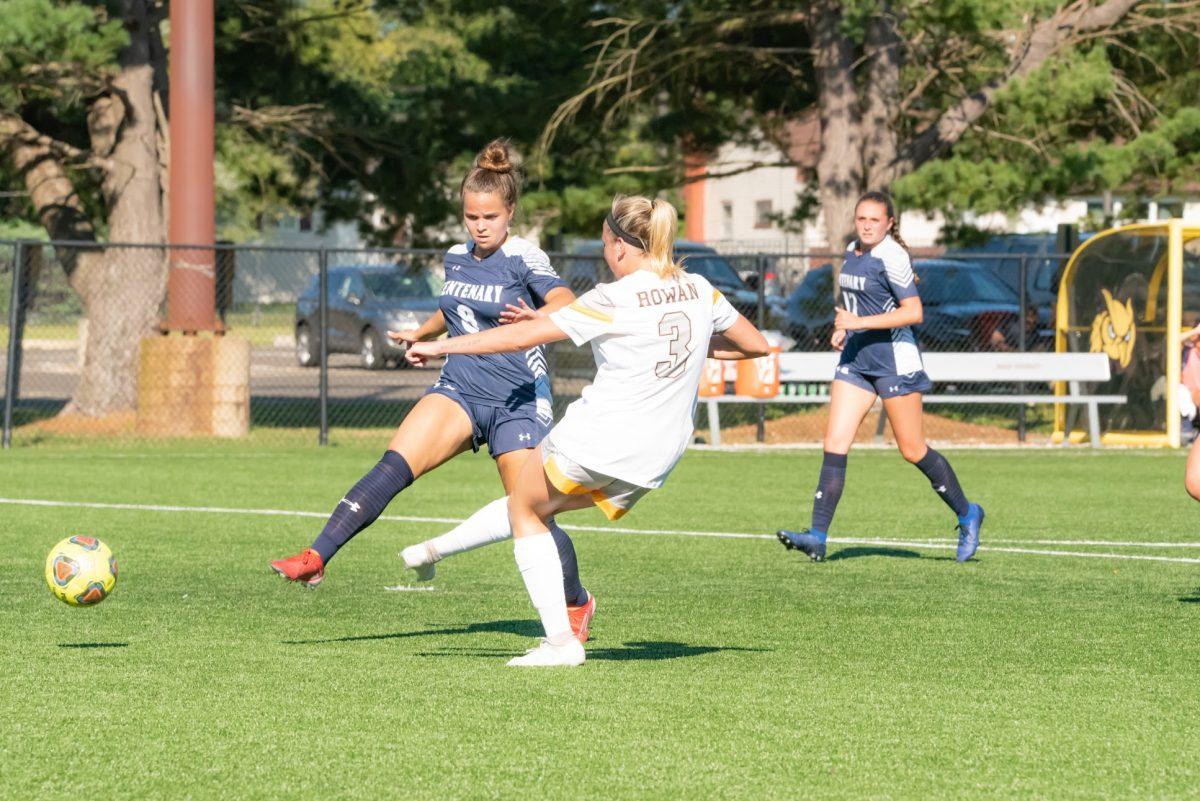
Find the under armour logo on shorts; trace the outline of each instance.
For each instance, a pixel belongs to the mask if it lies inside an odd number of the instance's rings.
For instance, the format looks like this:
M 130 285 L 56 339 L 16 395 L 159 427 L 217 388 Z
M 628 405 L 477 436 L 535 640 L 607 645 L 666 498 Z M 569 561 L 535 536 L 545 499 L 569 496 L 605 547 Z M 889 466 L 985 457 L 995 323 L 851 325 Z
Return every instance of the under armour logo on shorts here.
M 518 435 L 518 440 L 524 442 L 531 441 L 531 434 L 527 433 L 523 433 Z

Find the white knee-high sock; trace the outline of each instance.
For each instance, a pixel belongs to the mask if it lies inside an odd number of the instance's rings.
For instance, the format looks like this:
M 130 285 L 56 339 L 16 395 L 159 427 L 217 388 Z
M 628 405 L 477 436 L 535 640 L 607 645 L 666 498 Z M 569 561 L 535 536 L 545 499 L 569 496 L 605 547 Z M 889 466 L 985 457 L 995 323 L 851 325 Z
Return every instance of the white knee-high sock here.
M 557 548 L 552 536 L 546 532 L 514 539 L 514 557 L 531 600 L 540 617 L 547 639 L 556 645 L 568 641 L 572 636 L 563 588 L 563 576 Z
M 487 504 L 449 532 L 429 540 L 425 544 L 432 562 L 443 558 L 507 539 L 512 536 L 511 527 L 508 515 L 508 498 L 504 497 Z

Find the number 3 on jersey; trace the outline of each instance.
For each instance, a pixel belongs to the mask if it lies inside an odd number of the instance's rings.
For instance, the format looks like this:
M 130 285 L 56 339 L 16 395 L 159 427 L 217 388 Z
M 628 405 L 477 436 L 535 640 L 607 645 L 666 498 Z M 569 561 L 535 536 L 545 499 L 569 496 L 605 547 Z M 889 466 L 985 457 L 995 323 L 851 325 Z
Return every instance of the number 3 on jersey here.
M 655 370 L 656 376 L 662 379 L 674 379 L 682 372 L 683 366 L 692 352 L 692 332 L 691 321 L 683 311 L 675 311 L 665 314 L 660 320 L 658 331 L 660 335 L 670 338 L 668 344 L 670 360 L 657 362 Z
M 477 319 L 475 317 L 473 310 L 469 307 L 463 304 L 459 304 L 457 310 L 461 325 L 465 332 L 476 333 L 480 331 Z

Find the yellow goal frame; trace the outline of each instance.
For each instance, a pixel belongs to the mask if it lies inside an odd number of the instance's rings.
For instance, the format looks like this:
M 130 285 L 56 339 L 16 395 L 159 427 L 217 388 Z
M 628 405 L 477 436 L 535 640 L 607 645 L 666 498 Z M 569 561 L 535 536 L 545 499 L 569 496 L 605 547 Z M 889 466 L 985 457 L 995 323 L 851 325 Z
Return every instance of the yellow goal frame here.
M 1070 298 L 1067 288 L 1073 288 L 1081 260 L 1096 243 L 1113 236 L 1151 236 L 1166 237 L 1168 244 L 1166 253 L 1155 266 L 1150 280 L 1146 308 L 1141 316 L 1145 322 L 1152 322 L 1157 314 L 1157 298 L 1163 279 L 1167 281 L 1167 308 L 1165 334 L 1182 331 L 1182 289 L 1184 244 L 1200 237 L 1200 224 L 1186 222 L 1180 218 L 1167 221 L 1127 225 L 1105 230 L 1087 239 L 1071 256 L 1062 274 L 1057 295 L 1055 335 L 1056 352 L 1066 352 L 1069 332 Z M 1103 444 L 1157 447 L 1180 447 L 1180 423 L 1177 398 L 1181 367 L 1180 348 L 1167 346 L 1166 351 L 1166 408 L 1165 433 L 1157 431 L 1115 431 L 1102 433 L 1101 440 Z M 1054 441 L 1061 442 L 1066 438 L 1073 441 L 1086 437 L 1086 432 L 1066 431 L 1066 404 L 1055 404 Z M 1055 395 L 1067 395 L 1067 387 L 1063 381 L 1055 385 Z

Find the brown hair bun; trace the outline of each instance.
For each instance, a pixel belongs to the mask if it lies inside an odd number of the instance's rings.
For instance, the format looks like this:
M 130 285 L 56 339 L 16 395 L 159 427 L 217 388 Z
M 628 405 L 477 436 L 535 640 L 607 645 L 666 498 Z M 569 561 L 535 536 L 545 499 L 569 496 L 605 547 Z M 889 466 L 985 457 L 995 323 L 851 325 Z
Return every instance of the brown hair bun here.
M 515 166 L 513 162 L 513 156 L 510 152 L 508 140 L 497 138 L 484 147 L 475 160 L 475 166 L 491 172 L 502 173 L 510 173 L 515 171 Z
M 497 193 L 509 208 L 515 208 L 519 197 L 520 185 L 517 159 L 507 139 L 495 139 L 487 144 L 478 154 L 472 167 L 465 177 L 459 194 L 467 192 Z

